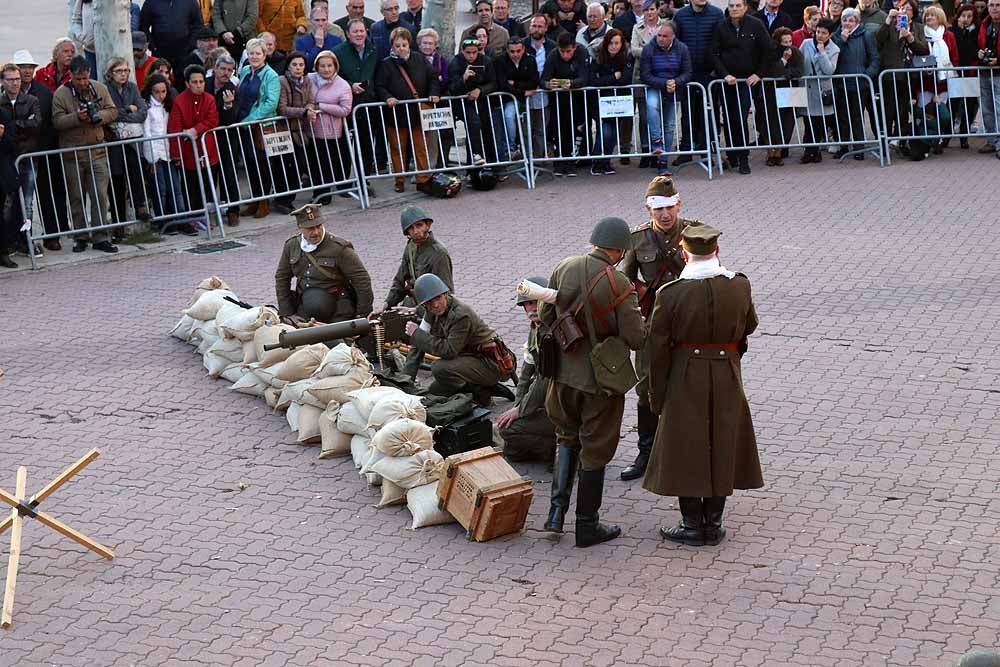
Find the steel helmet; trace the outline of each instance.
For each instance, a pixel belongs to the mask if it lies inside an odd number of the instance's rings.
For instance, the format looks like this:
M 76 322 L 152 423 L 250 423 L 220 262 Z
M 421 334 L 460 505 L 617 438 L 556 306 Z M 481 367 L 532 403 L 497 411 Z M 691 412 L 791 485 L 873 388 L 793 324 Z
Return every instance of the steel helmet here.
M 417 303 L 422 305 L 435 297 L 450 291 L 446 284 L 435 274 L 427 273 L 418 277 L 414 284 L 414 298 Z
M 433 223 L 433 219 L 421 208 L 416 206 L 408 206 L 401 212 L 401 225 L 404 236 L 409 228 L 418 222 L 427 220 Z
M 525 278 L 527 281 L 536 284 L 544 288 L 548 288 L 548 282 L 547 278 L 539 276 Z M 536 300 L 528 296 L 519 294 L 515 290 L 516 305 L 520 305 L 527 302 Z
M 617 217 L 604 217 L 594 227 L 590 239 L 592 245 L 603 248 L 623 250 L 630 250 L 632 246 L 631 241 L 631 233 L 628 223 Z

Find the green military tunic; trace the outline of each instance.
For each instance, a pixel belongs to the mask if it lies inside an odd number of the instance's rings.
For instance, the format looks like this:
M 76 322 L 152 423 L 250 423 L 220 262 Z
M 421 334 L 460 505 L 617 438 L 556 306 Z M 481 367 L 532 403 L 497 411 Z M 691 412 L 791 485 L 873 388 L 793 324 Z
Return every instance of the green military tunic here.
M 295 315 L 305 318 L 316 317 L 319 321 L 334 322 L 369 316 L 372 310 L 374 298 L 370 276 L 350 242 L 327 232 L 315 251 L 307 253 L 302 250 L 300 244 L 301 234 L 288 238 L 284 244 L 275 275 L 275 287 L 279 313 L 283 317 Z M 313 303 L 321 303 L 320 309 L 303 303 L 303 295 L 308 289 Z M 296 284 L 292 288 L 293 277 Z
M 452 273 L 452 262 L 447 249 L 434 238 L 430 232 L 426 241 L 419 245 L 410 240 L 407 241 L 400 264 L 386 298 L 386 306 L 393 307 L 407 301 L 406 305 L 413 305 L 412 298 L 413 283 L 419 276 L 430 273 L 439 277 L 450 290 L 454 289 Z
M 715 497 L 731 495 L 734 489 L 762 488 L 763 481 L 751 416 L 743 389 L 740 354 L 758 323 L 747 278 L 737 273 L 733 278 L 721 276 L 697 280 L 677 280 L 658 290 L 650 326 L 650 408 L 661 416 L 643 484 L 644 489 L 662 495 L 684 497 Z
M 586 335 L 570 352 L 559 352 L 558 370 L 547 391 L 546 409 L 555 427 L 558 442 L 580 451 L 581 469 L 590 471 L 603 469 L 614 456 L 618 444 L 625 400 L 623 395 L 608 395 L 599 388 L 590 359 L 591 345 Z M 603 278 L 596 284 L 590 294 L 594 317 L 595 334 L 598 342 L 618 335 L 633 350 L 640 349 L 644 338 L 644 327 L 635 294 L 631 294 L 603 317 L 596 316 L 630 286 L 628 278 L 617 270 L 611 273 L 613 284 Z M 587 255 L 568 258 L 557 264 L 547 284 L 558 292 L 555 304 L 540 303 L 539 315 L 544 325 L 550 328 L 559 315 L 571 308 L 594 274 L 610 265 L 610 259 L 603 251 L 595 250 Z M 579 317 L 582 330 L 587 331 L 582 310 Z M 580 270 L 581 263 L 585 266 L 584 277 Z
M 469 307 L 449 293 L 447 310 L 439 317 L 426 313 L 423 320 L 431 325 L 429 331 L 419 328 L 411 336 L 412 345 L 422 352 L 439 357 L 430 367 L 434 380 L 427 393 L 440 396 L 454 395 L 459 392 L 491 387 L 501 380 L 500 371 L 494 360 L 486 356 L 479 348 L 495 339 L 497 334 Z
M 556 440 L 554 426 L 545 411 L 545 399 L 549 384 L 548 379 L 541 376 L 537 369 L 539 325 L 532 323 L 516 390 L 514 407 L 518 409 L 518 418 L 508 426 L 500 429 L 500 434 L 505 443 L 504 455 L 514 461 L 540 461 L 551 463 L 554 459 Z

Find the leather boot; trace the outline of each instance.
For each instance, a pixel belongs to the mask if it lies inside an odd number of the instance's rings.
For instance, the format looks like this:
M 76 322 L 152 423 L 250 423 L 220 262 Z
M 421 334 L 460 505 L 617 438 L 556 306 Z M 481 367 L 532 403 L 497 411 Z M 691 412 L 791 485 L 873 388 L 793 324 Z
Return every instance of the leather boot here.
M 576 546 L 582 548 L 588 547 L 615 539 L 621 535 L 621 530 L 619 526 L 607 526 L 599 522 L 599 511 L 602 501 L 605 469 L 589 471 L 580 470 L 577 494 L 576 521 Z
M 658 421 L 658 416 L 647 407 L 639 404 L 637 421 L 638 441 L 638 453 L 634 462 L 620 473 L 620 480 L 627 481 L 638 479 L 644 475 L 648 462 L 649 457 L 655 438 Z
M 726 500 L 726 496 L 714 497 L 704 498 L 703 508 L 704 520 L 705 525 L 704 532 L 706 545 L 716 545 L 720 543 L 726 535 L 726 531 L 722 526 L 722 519 Z
M 555 465 L 553 473 L 551 501 L 549 515 L 543 527 L 546 532 L 563 533 L 564 518 L 569 506 L 570 498 L 579 462 L 579 451 L 569 446 L 560 444 L 557 448 Z
M 267 217 L 270 213 L 270 202 L 267 200 L 263 200 L 265 201 L 259 202 L 256 212 L 252 215 L 255 219 L 259 219 Z
M 246 217 L 255 215 L 257 213 L 259 206 L 259 202 L 254 202 L 247 205 L 241 212 L 240 210 L 240 215 Z
M 706 544 L 704 527 L 705 525 L 703 503 L 702 498 L 688 497 L 682 497 L 678 499 L 682 518 L 676 527 L 668 528 L 661 528 L 660 533 L 663 538 L 669 540 L 691 546 L 702 546 Z

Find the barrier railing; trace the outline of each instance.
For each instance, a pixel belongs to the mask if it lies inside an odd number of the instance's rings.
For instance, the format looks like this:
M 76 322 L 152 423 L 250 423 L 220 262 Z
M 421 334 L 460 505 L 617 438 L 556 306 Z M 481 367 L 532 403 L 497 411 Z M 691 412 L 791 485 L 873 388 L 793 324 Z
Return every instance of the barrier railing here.
M 353 197 L 363 204 L 354 154 L 345 120 L 340 118 L 340 137 L 336 136 L 337 121 L 321 112 L 315 120 L 278 117 L 217 127 L 204 134 L 201 139 L 202 151 L 206 152 L 208 142 L 214 139 L 219 153 L 218 201 L 220 210 L 268 200 L 293 209 L 296 195 L 311 191 L 311 201 L 328 203 L 334 195 Z
M 915 141 L 938 142 L 946 139 L 978 137 L 995 138 L 998 130 L 997 121 L 1000 116 L 1000 69 L 988 67 L 936 67 L 928 68 L 884 70 L 879 77 L 882 125 L 886 142 L 891 146 Z M 975 119 L 981 110 L 982 121 L 976 131 Z M 901 152 L 909 152 L 911 147 L 899 145 Z M 886 160 L 890 162 L 891 154 L 887 149 Z
M 711 81 L 709 90 L 722 127 L 717 145 L 718 158 L 721 165 L 724 152 L 729 153 L 729 162 L 733 166 L 751 150 L 804 148 L 815 156 L 822 147 L 839 146 L 838 158 L 874 154 L 884 166 L 885 156 L 877 115 L 868 112 L 876 108 L 873 82 L 864 74 L 804 76 L 794 80 L 767 78 L 750 87 L 746 79 L 739 79 L 731 84 L 722 79 Z
M 560 162 L 591 161 L 594 173 L 609 173 L 611 159 L 656 157 L 665 162 L 671 157 L 691 157 L 685 164 L 696 164 L 705 169 L 710 180 L 714 174 L 710 147 L 715 129 L 710 119 L 711 105 L 703 85 L 693 82 L 674 92 L 656 91 L 640 83 L 609 87 L 588 87 L 566 90 L 539 90 L 527 100 L 529 133 L 532 139 L 532 174 L 551 170 L 540 165 L 551 163 L 555 176 L 567 172 Z M 687 150 L 680 148 L 682 135 L 690 146 Z
M 27 153 L 18 157 L 15 163 L 21 182 L 19 193 L 24 232 L 33 270 L 38 267 L 33 242 L 72 236 L 95 243 L 110 239 L 113 230 L 143 222 L 146 217 L 139 212 L 146 209 L 162 228 L 202 220 L 209 239 L 212 234 L 210 215 L 215 210 L 206 194 L 205 173 L 198 165 L 201 158 L 196 141 L 183 132 L 159 137 L 139 137 L 93 145 Z M 182 149 L 177 163 L 170 160 L 170 143 L 190 143 L 190 157 Z M 156 161 L 157 155 L 166 157 L 166 161 Z
M 511 94 L 496 92 L 473 100 L 466 96 L 443 97 L 434 105 L 428 98 L 402 100 L 391 106 L 383 102 L 356 105 L 352 112 L 356 146 L 363 176 L 360 183 L 364 206 L 368 205 L 368 180 L 394 178 L 403 187 L 410 176 L 416 177 L 418 188 L 434 173 L 486 169 L 497 170 L 514 167 L 514 172 L 524 179 L 529 188 L 533 187 L 527 154 L 523 149 L 523 132 L 519 122 L 510 129 L 503 119 L 504 107 L 517 102 Z M 457 160 L 451 157 L 451 149 L 456 147 L 456 130 L 459 122 L 465 129 L 465 151 L 458 150 Z

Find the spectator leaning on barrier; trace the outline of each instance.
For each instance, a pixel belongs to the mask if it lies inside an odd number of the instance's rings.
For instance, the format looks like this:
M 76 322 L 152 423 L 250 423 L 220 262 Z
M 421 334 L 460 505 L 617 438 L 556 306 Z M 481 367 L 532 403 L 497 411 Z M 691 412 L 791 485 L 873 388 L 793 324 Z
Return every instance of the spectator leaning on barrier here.
M 833 87 L 832 79 L 807 79 L 807 112 L 804 141 L 808 144 L 819 144 L 830 141 L 836 127 L 834 112 Z M 832 75 L 836 70 L 839 57 L 839 47 L 830 40 L 834 24 L 830 19 L 823 18 L 818 23 L 814 31 L 814 37 L 803 42 L 802 49 L 804 64 L 804 77 L 823 77 Z M 822 154 L 819 146 L 808 146 L 799 160 L 803 164 L 822 162 Z
M 782 0 L 765 0 L 762 8 L 751 15 L 763 22 L 769 33 L 773 35 L 773 32 L 779 28 L 787 28 L 791 31 L 798 27 L 798 22 L 787 13 L 781 9 L 783 3 Z
M 310 154 L 312 174 L 318 174 L 322 183 L 333 183 L 343 181 L 350 175 L 351 164 L 347 136 L 344 131 L 344 123 L 352 111 L 353 96 L 350 84 L 339 75 L 340 62 L 335 54 L 321 51 L 314 64 L 316 70 L 308 75 L 318 113 L 312 120 L 313 149 Z M 319 204 L 328 204 L 332 201 L 331 187 L 320 190 L 314 188 L 314 196 Z
M 959 6 L 949 30 L 953 34 L 959 59 L 954 63 L 960 67 L 973 67 L 979 64 L 978 50 L 979 26 L 975 19 L 977 14 L 974 5 L 967 3 Z M 979 109 L 979 100 L 975 97 L 960 97 L 950 99 L 951 115 L 959 134 L 968 134 Z M 976 70 L 959 71 L 962 77 L 976 77 Z M 960 145 L 962 149 L 969 149 L 968 137 L 960 137 Z M 944 146 L 948 145 L 949 139 L 945 139 Z
M 244 51 L 249 63 L 241 72 L 237 100 L 237 118 L 240 123 L 259 121 L 276 116 L 280 92 L 279 75 L 267 64 L 263 39 L 257 38 L 248 41 Z M 253 198 L 261 199 L 271 192 L 271 177 L 266 165 L 267 158 L 263 145 L 263 123 L 241 127 L 240 131 L 244 162 Z M 266 217 L 270 211 L 269 202 L 265 199 L 251 204 L 241 212 L 242 216 Z
M 196 211 L 205 207 L 201 186 L 205 187 L 205 195 L 211 197 L 210 180 L 217 176 L 219 157 L 214 133 L 208 134 L 203 143 L 202 136 L 218 126 L 219 118 L 214 98 L 205 92 L 206 77 L 204 68 L 191 64 L 184 72 L 186 89 L 176 97 L 168 119 L 168 133 L 184 133 L 192 140 L 172 139 L 170 143 L 171 157 L 175 164 L 179 161 L 186 184 L 186 190 L 189 202 L 189 210 Z M 203 144 L 204 153 L 199 160 L 194 148 L 197 142 L 199 153 Z M 206 209 L 206 225 L 212 222 Z
M 800 48 L 805 39 L 812 38 L 815 28 L 822 16 L 821 10 L 815 5 L 810 5 L 805 8 L 803 12 L 803 25 L 792 32 L 792 43 L 796 48 Z
M 14 163 L 17 157 L 16 136 L 16 130 L 12 124 L 0 122 L 0 212 L 5 208 L 7 197 L 15 197 L 18 189 L 18 173 Z M 14 248 L 19 231 L 19 225 L 13 220 L 0 215 L 0 267 L 9 268 L 17 268 L 17 264 L 9 257 Z
M 609 89 L 605 91 L 599 91 L 593 105 L 599 105 L 599 97 L 607 95 L 631 95 L 628 88 L 615 90 L 615 86 L 627 86 L 631 84 L 634 64 L 621 31 L 613 27 L 606 32 L 596 57 L 592 63 L 589 85 Z M 598 120 L 596 153 L 606 155 L 613 154 L 618 147 L 622 147 L 622 152 L 626 152 L 625 147 L 631 145 L 630 139 L 633 126 L 632 118 L 610 118 Z M 610 159 L 596 159 L 591 166 L 591 175 L 612 175 L 616 173 Z
M 129 220 L 126 212 L 126 196 L 130 199 L 137 218 L 145 223 L 152 220 L 147 207 L 145 184 L 139 158 L 140 145 L 134 143 L 109 147 L 108 152 L 111 177 L 109 196 L 111 200 L 112 222 L 119 223 Z M 118 113 L 116 120 L 109 127 L 112 140 L 138 139 L 144 135 L 144 123 L 149 110 L 136 84 L 129 80 L 130 69 L 128 61 L 123 58 L 112 58 L 108 63 L 105 73 L 105 81 Z M 116 227 L 112 232 L 114 241 L 123 240 L 125 228 Z
M 658 26 L 663 22 L 659 15 L 657 7 L 657 0 L 645 0 L 642 6 L 643 14 L 642 21 L 636 24 L 633 29 L 630 44 L 630 53 L 634 61 L 639 61 L 644 47 L 649 43 L 655 40 Z M 637 88 L 635 92 L 636 105 L 639 110 L 639 130 L 640 152 L 645 153 L 650 151 L 648 125 L 646 115 L 645 92 Z M 641 157 L 639 165 L 640 169 L 655 166 L 655 160 L 649 157 Z M 636 66 L 633 69 L 633 84 L 641 84 L 640 67 Z
M 399 0 L 381 0 L 380 8 L 383 18 L 371 26 L 370 36 L 371 42 L 375 49 L 376 62 L 380 62 L 389 55 L 391 48 L 391 41 L 390 37 L 393 30 L 398 27 L 403 27 L 415 34 L 414 26 L 408 22 L 401 20 Z
M 375 48 L 367 38 L 367 30 L 362 19 L 351 19 L 347 32 L 348 42 L 340 45 L 333 52 L 338 59 L 340 76 L 351 86 L 354 107 L 377 101 L 374 82 L 376 66 L 378 62 Z M 359 159 L 365 173 L 373 173 L 376 165 L 384 165 L 388 159 L 380 121 L 381 116 L 371 107 L 358 112 L 356 127 L 350 128 L 366 141 L 361 141 Z M 369 183 L 367 188 L 370 198 L 378 195 Z
M 877 82 L 880 63 L 874 38 L 861 25 L 861 12 L 854 8 L 847 8 L 841 16 L 841 29 L 834 34 L 832 39 L 840 50 L 835 75 L 866 75 L 873 83 Z M 864 120 L 862 116 L 862 108 L 866 108 L 871 102 L 871 94 L 866 82 L 855 77 L 834 80 L 834 96 L 839 138 L 841 146 L 835 157 L 842 158 L 851 150 L 860 150 L 865 136 Z M 854 160 L 864 160 L 864 153 L 855 153 Z M 847 141 L 855 144 L 849 148 Z
M 947 18 L 944 11 L 938 5 L 932 5 L 925 8 L 922 14 L 925 39 L 937 70 L 925 72 L 916 105 L 926 109 L 939 127 L 939 133 L 948 134 L 953 131 L 951 112 L 948 105 L 949 97 L 948 81 L 958 74 L 949 68 L 956 67 L 959 59 L 956 40 L 953 33 L 947 30 Z M 944 144 L 941 139 L 933 138 L 928 140 L 934 153 L 939 155 L 943 150 Z M 931 129 L 929 124 L 924 124 L 925 132 Z
M 335 24 L 341 28 L 347 36 L 349 22 L 353 19 L 357 19 L 362 21 L 366 30 L 370 30 L 375 21 L 365 16 L 365 4 L 364 0 L 347 0 L 346 7 L 347 15 L 336 20 Z
M 592 60 L 596 55 L 598 50 L 609 27 L 605 20 L 605 12 L 603 6 L 596 1 L 587 6 L 586 19 L 588 23 L 576 33 L 576 42 L 588 50 L 588 55 Z
M 505 135 L 508 142 L 508 149 L 511 159 L 519 159 L 521 155 L 516 153 L 520 112 L 524 111 L 529 94 L 534 95 L 539 85 L 539 75 L 534 58 L 527 54 L 526 40 L 521 38 L 512 38 L 508 43 L 507 52 L 495 61 L 495 66 L 500 89 L 511 94 L 515 98 L 503 100 L 503 113 L 505 128 Z
M 15 158 L 39 149 L 42 122 L 40 101 L 24 87 L 19 66 L 15 63 L 5 63 L 0 72 L 2 79 L 2 95 L 0 95 L 0 122 L 11 132 L 10 136 L 15 142 Z M 22 223 L 32 219 L 35 184 L 35 173 L 31 160 L 22 162 L 18 170 L 18 181 L 26 209 L 22 211 L 22 202 L 16 191 L 11 194 L 11 204 L 7 209 L 0 204 L 0 215 L 7 218 L 2 224 L 8 224 L 16 233 L 21 227 Z M 11 247 L 22 254 L 29 254 L 26 240 L 22 234 L 17 234 L 16 243 Z M 4 249 L 0 243 L 0 252 Z M 4 213 L 9 209 L 9 214 Z
M 540 159 L 549 157 L 550 132 L 549 128 L 551 119 L 550 95 L 540 87 L 533 93 L 525 93 L 530 118 L 532 147 L 533 155 Z M 529 22 L 529 36 L 525 44 L 526 56 L 533 62 L 539 77 L 539 81 L 549 54 L 557 50 L 555 42 L 547 37 L 547 20 L 542 14 L 534 14 Z
M 297 34 L 306 33 L 305 22 L 305 15 L 302 0 L 259 0 L 257 26 L 258 37 L 265 31 L 269 31 L 275 35 L 276 43 L 276 49 L 286 52 L 293 48 L 293 42 Z
M 237 62 L 241 58 L 246 40 L 253 38 L 258 34 L 256 26 L 259 16 L 259 0 L 214 0 L 211 17 L 211 27 L 218 36 L 220 44 L 228 49 L 231 55 Z
M 453 112 L 456 119 L 464 121 L 467 134 L 466 144 L 469 164 L 477 166 L 497 161 L 496 148 L 493 141 L 493 124 L 487 96 L 498 89 L 495 67 L 491 59 L 480 53 L 478 39 L 464 39 L 461 44 L 461 49 L 449 65 L 449 94 L 464 97 L 452 102 Z
M 577 138 L 577 127 L 585 122 L 583 93 L 577 89 L 587 86 L 589 76 L 589 57 L 585 48 L 581 48 L 570 33 L 562 33 L 559 37 L 556 50 L 548 55 L 540 81 L 542 87 L 553 92 L 556 118 L 558 155 L 563 158 L 571 158 Z M 576 172 L 572 161 L 565 159 L 554 164 L 554 176 L 576 177 Z
M 520 19 L 510 16 L 509 11 L 509 0 L 494 0 L 493 5 L 493 21 L 505 29 L 511 39 L 517 37 L 526 38 L 526 33 L 525 28 Z
M 438 80 L 439 90 L 443 93 L 447 92 L 449 79 L 448 60 L 438 52 L 439 34 L 432 28 L 422 28 L 416 36 L 416 44 L 419 51 Z M 454 145 L 454 131 L 448 128 L 425 135 L 430 163 L 433 168 L 440 168 L 445 166 L 451 149 Z
M 115 254 L 119 249 L 110 242 L 106 230 L 86 231 L 88 223 L 84 213 L 86 203 L 91 207 L 90 226 L 106 225 L 107 198 L 109 175 L 106 150 L 99 146 L 105 142 L 105 128 L 117 118 L 118 113 L 106 86 L 90 79 L 90 65 L 83 56 L 75 56 L 70 63 L 71 82 L 59 87 L 53 97 L 53 125 L 59 133 L 60 148 L 92 147 L 86 150 L 70 151 L 63 154 L 65 182 L 75 229 L 81 231 L 75 236 L 73 252 L 83 252 L 91 240 L 95 250 Z M 58 185 L 54 190 L 58 197 Z
M 345 40 L 330 33 L 328 29 L 329 25 L 329 20 L 328 10 L 321 6 L 312 7 L 310 21 L 312 29 L 310 33 L 296 38 L 295 43 L 295 50 L 305 55 L 306 62 L 306 71 L 311 72 L 313 68 L 313 61 L 320 51 L 331 51 Z
M 306 55 L 298 51 L 293 51 L 288 55 L 286 72 L 280 79 L 280 92 L 277 113 L 287 119 L 287 123 L 278 126 L 291 132 L 293 152 L 269 158 L 270 170 L 273 175 L 275 192 L 290 192 L 275 197 L 271 206 L 282 215 L 291 215 L 296 194 L 288 191 L 300 189 L 303 184 L 303 177 L 310 173 L 307 157 L 312 150 L 311 126 L 319 114 L 312 86 L 306 77 Z
M 193 47 L 193 38 L 197 30 L 205 26 L 200 8 L 196 0 L 145 0 L 140 13 L 140 30 L 146 34 L 153 47 L 153 54 L 157 57 L 169 60 L 176 69 Z
M 792 44 L 792 32 L 787 26 L 775 29 L 772 34 L 773 50 L 765 74 L 762 93 L 763 105 L 757 114 L 757 127 L 760 131 L 759 143 L 778 145 L 790 143 L 796 122 L 792 107 L 778 105 L 778 89 L 786 89 L 802 76 L 804 68 L 803 53 Z M 771 166 L 783 166 L 783 148 L 773 148 L 768 150 L 766 165 Z
M 698 83 L 707 88 L 712 77 L 713 64 L 711 57 L 711 49 L 712 37 L 716 24 L 723 19 L 723 11 L 710 4 L 708 0 L 691 0 L 690 4 L 678 10 L 674 15 L 675 38 L 688 47 L 692 65 L 692 81 Z M 707 140 L 703 113 L 705 106 L 704 91 L 698 87 L 686 87 L 682 92 L 681 116 L 679 120 L 681 132 L 680 150 L 684 152 L 694 150 L 707 150 Z M 679 155 L 673 162 L 674 167 L 694 160 L 693 155 Z
M 1000 136 L 997 135 L 1000 116 L 1000 72 L 996 69 L 1000 52 L 1000 0 L 989 0 L 987 4 L 987 15 L 980 27 L 978 56 L 982 66 L 992 69 L 980 71 L 980 102 L 983 120 L 984 132 L 988 135 L 986 143 L 978 152 L 983 153 L 995 153 L 1000 160 Z
M 917 9 L 917 0 L 899 0 L 897 8 L 890 11 L 886 20 L 875 36 L 881 70 L 911 69 L 914 56 L 928 56 L 929 49 L 924 36 L 923 24 L 915 20 Z M 884 130 L 889 137 L 910 135 L 912 131 L 910 116 L 910 101 L 919 89 L 919 76 L 911 72 L 898 72 L 885 78 L 882 101 L 888 125 Z M 905 155 L 909 154 L 908 142 L 904 140 L 899 143 L 899 150 Z M 902 22 L 901 15 L 906 16 L 906 26 Z
M 226 53 L 215 55 L 213 66 L 212 76 L 208 77 L 206 85 L 206 92 L 214 97 L 219 118 L 219 126 L 224 127 L 238 123 L 238 110 L 236 100 L 238 92 L 235 77 L 236 62 L 233 57 Z M 223 200 L 230 202 L 239 200 L 240 196 L 236 168 L 240 151 L 238 130 L 227 130 L 216 133 L 217 149 L 220 155 L 220 163 L 221 179 L 219 189 Z M 226 225 L 236 227 L 239 223 L 239 205 L 232 205 L 227 209 Z
M 666 154 L 673 150 L 675 131 L 675 101 L 680 93 L 691 79 L 692 65 L 690 54 L 686 45 L 676 39 L 674 25 L 671 21 L 658 26 L 656 38 L 644 47 L 640 59 L 641 80 L 646 86 L 646 111 L 650 141 L 650 150 L 656 159 L 659 176 L 670 176 Z
M 60 86 L 69 82 L 71 77 L 70 64 L 75 56 L 76 48 L 74 43 L 69 37 L 64 37 L 57 40 L 53 48 L 51 62 L 37 71 L 34 79 L 45 85 L 53 94 Z
M 184 198 L 180 182 L 180 172 L 171 159 L 169 141 L 165 140 L 143 142 L 142 149 L 147 171 L 150 175 L 150 188 L 152 192 L 152 204 L 157 216 L 163 216 L 182 213 L 185 209 Z M 167 79 L 161 75 L 153 74 L 146 79 L 142 94 L 148 106 L 148 111 L 144 125 L 144 133 L 147 138 L 165 137 L 168 133 L 168 118 L 176 95 Z M 177 230 L 182 230 L 190 235 L 196 235 L 197 231 L 187 223 Z M 163 231 L 163 222 L 156 221 L 153 226 L 159 231 Z
M 729 165 L 734 168 L 738 166 L 740 174 L 750 174 L 749 152 L 743 148 L 749 143 L 747 119 L 752 102 L 760 100 L 758 84 L 765 70 L 766 63 L 772 49 L 772 42 L 763 23 L 752 16 L 747 16 L 746 0 L 729 0 L 725 19 L 718 23 L 713 34 L 712 55 L 716 75 L 724 79 L 722 100 L 716 100 L 716 106 L 721 106 L 725 128 Z M 746 78 L 746 83 L 738 82 Z

